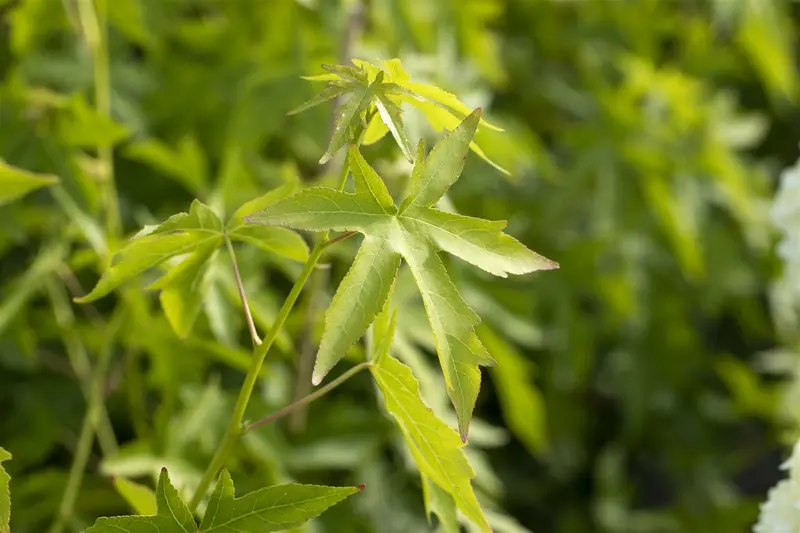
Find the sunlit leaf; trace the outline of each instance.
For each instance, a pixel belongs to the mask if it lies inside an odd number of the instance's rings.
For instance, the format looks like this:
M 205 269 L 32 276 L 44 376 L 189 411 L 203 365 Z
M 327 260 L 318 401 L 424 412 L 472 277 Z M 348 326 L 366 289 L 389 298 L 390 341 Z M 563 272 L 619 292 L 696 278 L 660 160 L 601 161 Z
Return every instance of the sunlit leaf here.
M 460 533 L 460 527 L 458 521 L 456 503 L 452 496 L 447 492 L 434 483 L 425 475 L 425 474 L 421 474 L 424 501 L 427 515 L 430 523 L 432 513 L 437 516 L 441 525 L 441 529 L 442 533 Z
M 474 473 L 461 448 L 463 444 L 456 433 L 434 415 L 420 398 L 418 383 L 408 368 L 393 357 L 386 357 L 370 369 L 383 395 L 386 408 L 398 424 L 404 435 L 410 450 L 419 468 L 420 472 L 453 498 L 461 511 L 484 531 L 489 532 L 490 528 L 474 493 L 471 483 Z
M 421 145 L 412 176 L 411 191 L 398 210 L 383 182 L 354 146 L 350 147 L 349 162 L 356 190 L 354 194 L 318 187 L 304 190 L 246 218 L 244 222 L 283 226 L 312 231 L 357 231 L 366 235 L 359 255 L 340 286 L 328 311 L 312 382 L 319 383 L 329 370 L 364 333 L 384 304 L 402 255 L 410 267 L 422 298 L 434 336 L 449 395 L 456 409 L 461 437 L 466 440 L 469 423 L 480 387 L 480 366 L 493 363 L 474 331 L 481 320 L 467 305 L 450 279 L 438 253 L 441 248 L 497 275 L 556 268 L 557 264 L 536 254 L 500 231 L 505 224 L 443 213 L 432 207 L 460 176 L 472 137 L 479 121 L 480 110 L 476 110 L 455 130 L 437 143 L 426 160 Z
M 257 490 L 239 498 L 234 498 L 234 486 L 231 478 L 227 471 L 223 470 L 209 503 L 199 530 L 202 533 L 216 532 L 221 533 L 235 532 L 264 533 L 283 530 L 299 526 L 350 496 L 360 491 L 362 487 L 334 487 L 294 484 L 278 485 Z
M 115 477 L 113 481 L 117 491 L 129 504 L 136 514 L 143 515 L 153 515 L 157 514 L 156 494 L 152 489 L 144 485 L 134 482 L 122 477 Z

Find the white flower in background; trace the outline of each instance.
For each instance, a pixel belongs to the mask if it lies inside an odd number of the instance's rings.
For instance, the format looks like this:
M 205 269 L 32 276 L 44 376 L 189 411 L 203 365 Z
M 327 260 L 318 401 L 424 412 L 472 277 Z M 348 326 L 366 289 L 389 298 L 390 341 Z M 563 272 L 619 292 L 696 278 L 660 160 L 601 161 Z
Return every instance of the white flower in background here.
M 772 221 L 781 233 L 781 240 L 776 250 L 783 263 L 783 274 L 774 284 L 771 290 L 771 302 L 773 309 L 773 316 L 776 326 L 781 334 L 794 337 L 800 324 L 800 315 L 798 311 L 800 300 L 800 160 L 794 166 L 784 169 L 780 176 L 780 182 L 771 211 Z
M 800 533 L 800 441 L 794 447 L 792 457 L 780 467 L 789 471 L 788 479 L 783 480 L 770 490 L 767 501 L 761 505 L 761 511 L 759 519 L 753 530 L 754 533 Z

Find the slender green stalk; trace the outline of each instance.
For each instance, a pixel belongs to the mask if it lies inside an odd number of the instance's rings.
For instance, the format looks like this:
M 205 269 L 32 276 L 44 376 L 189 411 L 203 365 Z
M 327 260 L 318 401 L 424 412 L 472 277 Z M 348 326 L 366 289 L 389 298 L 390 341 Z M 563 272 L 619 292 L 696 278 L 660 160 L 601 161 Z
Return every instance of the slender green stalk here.
M 246 321 L 254 346 L 259 346 L 262 342 L 258 334 L 249 306 L 239 268 L 235 253 L 231 240 L 226 233 L 225 238 L 225 242 L 232 262 L 234 275 L 237 287 L 242 304 Z
M 272 422 L 294 412 L 312 402 L 320 398 L 339 386 L 361 371 L 370 367 L 371 363 L 365 362 L 357 365 L 345 372 L 343 374 L 326 385 L 321 387 L 312 393 L 275 412 L 248 425 L 242 431 L 242 433 L 249 431 Z
M 294 306 L 304 286 L 314 269 L 326 246 L 322 242 L 314 247 L 304 267 L 281 308 L 273 324 L 262 343 L 255 348 L 254 354 L 236 403 L 223 439 L 197 487 L 189 505 L 191 510 L 195 510 L 215 477 L 226 461 L 241 431 L 242 420 L 260 372 L 261 367 L 266 356 Z
M 111 113 L 110 95 L 111 95 L 107 13 L 107 0 L 79 0 L 78 9 L 85 40 L 93 55 L 93 72 L 95 96 L 95 104 L 98 114 L 104 117 L 110 117 Z M 104 169 L 106 229 L 110 239 L 115 239 L 119 236 L 121 229 L 121 220 L 115 182 L 115 177 L 112 146 L 107 143 L 100 143 L 97 147 L 98 157 Z
M 69 304 L 69 300 L 62 288 L 53 278 L 47 278 L 46 285 L 57 323 L 62 333 L 62 338 L 72 369 L 79 381 L 87 403 L 90 401 L 92 388 L 92 370 L 90 360 L 80 336 L 75 329 L 75 317 Z M 118 444 L 105 406 L 101 403 L 99 407 L 99 414 L 96 429 L 98 442 L 104 456 L 113 456 L 118 450 Z M 104 325 L 99 326 L 102 330 L 106 329 Z
M 70 470 L 66 486 L 57 515 L 48 533 L 61 533 L 72 515 L 85 470 L 92 448 L 92 444 L 104 401 L 104 386 L 113 350 L 115 336 L 123 321 L 123 313 L 118 313 L 114 318 L 106 331 L 108 336 L 98 357 L 92 376 L 90 394 L 78 441 L 77 447 Z

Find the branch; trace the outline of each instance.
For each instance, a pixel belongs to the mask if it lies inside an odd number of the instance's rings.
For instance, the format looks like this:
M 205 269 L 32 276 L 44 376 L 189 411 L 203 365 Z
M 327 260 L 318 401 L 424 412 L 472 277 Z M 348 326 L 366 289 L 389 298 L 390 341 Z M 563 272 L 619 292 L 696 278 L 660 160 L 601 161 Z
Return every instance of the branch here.
M 254 346 L 259 346 L 262 342 L 259 336 L 253 319 L 245 292 L 238 264 L 232 243 L 227 233 L 224 238 L 232 262 L 235 279 L 240 298 L 242 303 L 246 321 Z

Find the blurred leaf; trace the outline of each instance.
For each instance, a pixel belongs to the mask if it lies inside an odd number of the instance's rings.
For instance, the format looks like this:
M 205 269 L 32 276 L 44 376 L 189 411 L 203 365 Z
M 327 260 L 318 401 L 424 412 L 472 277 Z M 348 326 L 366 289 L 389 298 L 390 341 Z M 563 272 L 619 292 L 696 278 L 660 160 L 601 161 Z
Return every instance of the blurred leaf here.
M 137 483 L 121 477 L 115 477 L 113 481 L 116 489 L 119 493 L 129 504 L 136 514 L 143 515 L 153 515 L 157 514 L 156 494 L 151 488 Z
M 19 168 L 8 165 L 0 159 L 0 205 L 6 204 L 42 187 L 53 185 L 59 182 L 58 178 L 54 176 L 29 172 Z
M 110 118 L 100 114 L 93 108 L 89 106 L 83 97 L 77 96 L 72 98 L 68 107 L 59 113 L 59 120 L 57 124 L 58 139 L 70 147 L 92 148 L 99 146 L 113 146 L 127 138 L 129 133 L 127 128 L 115 122 Z
M 534 385 L 531 364 L 512 345 L 505 341 L 486 325 L 482 324 L 476 331 L 490 354 L 499 362 L 490 371 L 494 379 L 504 416 L 509 427 L 533 455 L 539 455 L 548 449 L 545 405 L 541 394 Z
M 202 148 L 194 136 L 187 136 L 180 141 L 174 150 L 157 139 L 148 139 L 132 143 L 125 148 L 124 154 L 131 159 L 150 165 L 167 176 L 176 180 L 188 190 L 195 194 L 203 194 L 208 189 L 208 175 L 207 162 Z
M 392 357 L 386 357 L 370 369 L 383 394 L 386 408 L 400 427 L 420 471 L 454 499 L 459 509 L 485 532 L 491 531 L 474 493 L 470 481 L 474 477 L 474 473 L 461 449 L 463 445 L 456 433 L 434 415 L 420 398 L 418 385 L 409 368 Z
M 239 498 L 234 498 L 234 488 L 232 480 L 227 470 L 223 470 L 211 498 L 199 530 L 201 533 L 236 531 L 248 533 L 263 533 L 288 529 L 299 526 L 350 496 L 360 491 L 362 487 L 330 487 L 310 485 L 289 484 L 263 488 Z
M 441 526 L 440 530 L 444 533 L 460 533 L 460 527 L 458 521 L 456 503 L 452 496 L 430 480 L 425 474 L 421 474 L 425 507 L 430 522 L 431 514 L 436 514 L 440 522 Z

